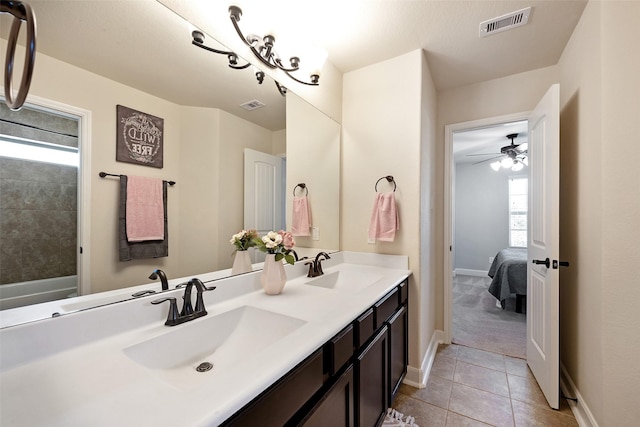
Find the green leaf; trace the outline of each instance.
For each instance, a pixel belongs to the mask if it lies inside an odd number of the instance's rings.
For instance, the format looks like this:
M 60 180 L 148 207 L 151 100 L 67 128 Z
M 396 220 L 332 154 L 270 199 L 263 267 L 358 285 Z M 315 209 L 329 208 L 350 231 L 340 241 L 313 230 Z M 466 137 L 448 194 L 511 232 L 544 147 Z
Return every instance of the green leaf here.
M 289 254 L 288 253 L 285 257 L 286 262 L 292 265 L 295 263 L 295 259 L 293 255 Z
M 275 261 L 279 261 L 283 259 L 284 258 L 286 257 L 281 253 L 277 253 L 276 255 L 275 253 Z

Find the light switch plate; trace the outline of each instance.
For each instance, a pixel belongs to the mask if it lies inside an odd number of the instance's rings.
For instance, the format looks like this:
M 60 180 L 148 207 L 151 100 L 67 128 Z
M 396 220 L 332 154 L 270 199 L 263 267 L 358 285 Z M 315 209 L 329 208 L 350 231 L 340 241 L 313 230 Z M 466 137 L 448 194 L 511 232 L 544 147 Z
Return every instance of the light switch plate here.
M 319 227 L 312 227 L 312 240 L 316 241 L 320 240 L 319 233 Z

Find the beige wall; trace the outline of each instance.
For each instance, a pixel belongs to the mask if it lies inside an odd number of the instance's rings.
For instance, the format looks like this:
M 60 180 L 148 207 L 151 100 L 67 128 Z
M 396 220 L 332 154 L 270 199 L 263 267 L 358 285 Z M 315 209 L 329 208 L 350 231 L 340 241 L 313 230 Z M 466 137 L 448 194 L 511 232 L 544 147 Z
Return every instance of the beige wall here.
M 320 240 L 314 240 L 310 237 L 300 236 L 295 238 L 298 247 L 340 250 L 340 125 L 326 116 L 310 104 L 290 92 L 287 96 L 287 120 L 286 139 L 288 143 L 286 175 L 286 229 L 291 231 L 293 203 L 293 189 L 299 183 L 305 183 L 307 187 L 313 227 L 318 227 Z M 299 188 L 295 195 L 301 194 Z
M 564 51 L 559 63 L 561 91 L 561 157 L 560 254 L 562 258 L 571 262 L 571 268 L 560 270 L 561 326 L 561 361 L 596 419 L 603 421 L 602 376 L 602 263 L 602 182 L 603 174 L 601 162 L 603 147 L 601 118 L 602 114 L 602 53 L 600 21 L 600 3 L 594 2 L 587 5 L 580 21 Z
M 635 365 L 640 349 L 640 313 L 637 308 L 640 292 L 640 253 L 638 249 L 640 205 L 637 189 L 640 185 L 640 176 L 635 167 L 640 151 L 635 128 L 640 112 L 640 54 L 631 46 L 640 39 L 640 2 L 597 2 L 593 1 L 588 4 L 578 25 L 560 60 L 562 104 L 561 126 L 562 146 L 561 182 L 564 199 L 561 217 L 561 255 L 573 262 L 572 267 L 562 272 L 562 361 L 599 426 L 634 425 L 640 415 L 637 398 L 640 380 L 640 372 Z
M 91 111 L 91 189 L 90 206 L 91 230 L 87 240 L 83 244 L 90 259 L 91 291 L 98 292 L 149 282 L 147 277 L 154 268 L 161 268 L 172 278 L 230 267 L 232 248 L 228 241 L 230 235 L 242 228 L 243 157 L 242 150 L 245 146 L 270 153 L 277 138 L 272 132 L 219 110 L 180 106 L 142 92 L 54 59 L 40 53 L 29 94 Z M 103 179 L 98 177 L 98 171 L 122 174 L 141 175 L 177 181 L 176 185 L 168 188 L 169 246 L 169 257 L 156 259 L 119 262 L 117 252 L 117 224 L 119 186 L 117 179 Z M 122 105 L 160 117 L 164 119 L 164 166 L 161 170 L 115 161 L 116 104 Z
M 423 80 L 423 69 L 426 65 L 422 51 L 418 50 L 399 57 L 348 73 L 344 75 L 342 153 L 342 190 L 341 209 L 342 249 L 357 251 L 408 255 L 410 266 L 414 273 L 410 281 L 410 291 L 412 298 L 410 309 L 410 365 L 419 369 L 432 330 L 427 330 L 429 322 L 420 322 L 420 316 L 426 314 L 427 320 L 431 314 L 425 310 L 429 284 L 421 276 L 420 265 L 421 145 L 430 135 L 429 127 L 434 121 L 435 111 L 422 110 L 423 105 L 433 106 L 434 90 L 429 88 L 423 90 L 423 84 L 433 85 Z M 400 227 L 394 242 L 379 242 L 373 245 L 367 243 L 367 232 L 374 199 L 374 185 L 379 178 L 387 175 L 393 175 L 397 184 L 396 199 L 398 204 Z M 379 190 L 385 191 L 386 180 L 379 184 Z
M 423 360 L 433 335 L 436 330 L 436 314 L 442 306 L 442 301 L 438 299 L 438 273 L 443 262 L 438 256 L 438 238 L 442 233 L 442 225 L 438 221 L 437 213 L 436 196 L 442 190 L 438 187 L 437 174 L 438 167 L 437 150 L 437 95 L 425 54 L 422 51 L 421 60 L 422 77 L 421 86 L 420 161 L 420 214 L 419 218 L 420 252 L 419 260 L 420 286 L 420 297 L 417 305 L 418 311 L 416 315 L 419 327 L 412 323 L 417 335 L 410 338 L 418 340 L 420 362 Z
M 603 351 L 604 365 L 603 378 L 604 422 L 600 425 L 631 425 L 640 419 L 638 392 L 640 388 L 640 370 L 636 364 L 640 353 L 640 312 L 638 305 L 640 294 L 640 177 L 636 161 L 640 158 L 640 146 L 637 127 L 640 116 L 640 38 L 640 1 L 606 4 L 602 11 L 603 69 L 603 142 L 607 144 L 603 152 L 603 255 L 602 302 L 604 322 Z

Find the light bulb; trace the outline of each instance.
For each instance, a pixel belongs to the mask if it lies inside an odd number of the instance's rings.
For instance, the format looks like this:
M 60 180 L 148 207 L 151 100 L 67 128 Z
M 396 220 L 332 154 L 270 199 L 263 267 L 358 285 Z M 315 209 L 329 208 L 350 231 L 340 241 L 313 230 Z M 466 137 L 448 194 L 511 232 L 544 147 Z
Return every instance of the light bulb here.
M 491 168 L 495 171 L 498 171 L 500 169 L 501 165 L 500 161 L 497 161 L 490 164 Z
M 511 158 L 507 157 L 501 161 L 501 166 L 505 168 L 509 168 L 513 166 L 513 161 Z

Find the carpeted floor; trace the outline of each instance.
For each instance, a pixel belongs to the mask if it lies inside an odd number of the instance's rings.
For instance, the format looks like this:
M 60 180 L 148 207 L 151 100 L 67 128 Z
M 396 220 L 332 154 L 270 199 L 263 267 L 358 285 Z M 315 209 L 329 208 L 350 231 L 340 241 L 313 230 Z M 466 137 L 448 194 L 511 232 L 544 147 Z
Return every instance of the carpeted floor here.
M 491 281 L 489 277 L 480 277 L 456 275 L 453 282 L 453 328 L 452 339 L 453 343 L 519 358 L 526 358 L 526 307 L 523 307 L 523 313 L 515 313 L 515 296 L 507 300 L 505 309 L 496 306 L 496 299 L 487 290 Z

